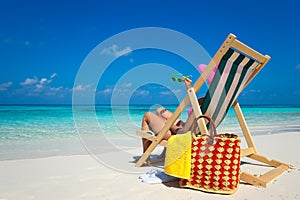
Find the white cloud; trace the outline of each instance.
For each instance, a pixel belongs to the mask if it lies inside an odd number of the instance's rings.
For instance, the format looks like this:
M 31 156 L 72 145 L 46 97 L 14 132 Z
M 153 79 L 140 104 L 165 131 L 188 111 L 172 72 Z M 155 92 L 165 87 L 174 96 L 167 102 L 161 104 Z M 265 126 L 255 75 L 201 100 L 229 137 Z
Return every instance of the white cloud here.
M 248 90 L 249 93 L 260 93 L 261 91 L 262 90 L 257 90 L 251 89 L 253 90 Z
M 63 87 L 61 86 L 59 87 L 50 87 L 49 90 L 52 91 L 57 92 L 63 89 Z
M 128 88 L 132 87 L 132 83 L 124 83 L 122 86 L 126 88 Z
M 54 73 L 50 76 L 50 79 L 52 79 L 56 77 L 57 75 L 58 74 Z
M 8 82 L 0 84 L 0 91 L 5 91 L 14 83 L 11 81 Z
M 85 85 L 79 84 L 80 85 L 76 85 L 73 89 L 75 91 L 86 91 L 91 89 L 92 85 L 93 84 L 89 84 Z
M 69 90 L 68 88 L 64 88 L 61 86 L 57 87 L 49 87 L 49 88 L 46 92 L 45 90 L 45 95 L 49 96 L 53 96 L 64 97 L 64 96 Z
M 25 81 L 24 81 L 19 84 L 23 87 L 14 91 L 15 96 L 16 95 L 20 95 L 22 94 L 26 96 L 43 96 L 41 95 L 50 96 L 54 96 L 61 97 L 65 95 L 69 95 L 73 89 L 61 87 L 63 86 L 55 87 L 51 86 L 51 84 L 57 75 L 58 74 L 54 73 L 48 78 L 44 77 L 40 79 L 39 78 L 35 76 L 32 78 L 26 78 Z
M 250 93 L 251 94 L 256 94 L 261 93 L 261 90 L 257 90 L 251 89 L 249 90 L 244 91 L 240 94 L 243 96 L 244 96 Z
M 52 81 L 52 79 L 49 79 L 49 80 L 45 78 L 44 78 L 40 79 L 40 80 L 38 84 L 36 84 L 36 88 L 42 88 L 46 85 L 51 83 Z
M 103 93 L 106 94 L 112 93 L 113 89 L 112 91 L 112 88 L 105 88 L 107 89 L 103 90 Z
M 26 78 L 25 81 L 20 83 L 22 85 L 31 85 L 37 83 L 38 81 L 40 85 L 41 84 L 51 83 L 52 81 L 57 75 L 56 73 L 53 73 L 50 77 L 49 79 L 45 78 L 41 78 L 39 81 L 38 79 L 35 75 L 33 78 Z
M 129 91 L 130 93 L 130 88 L 131 88 L 133 84 L 131 83 L 124 83 L 122 84 L 121 84 L 117 86 L 106 86 L 106 88 L 102 90 L 99 90 L 98 93 L 99 94 L 101 95 L 102 94 L 106 95 L 111 94 L 114 92 L 114 94 L 123 95 L 128 93 Z
M 146 90 L 136 90 L 135 93 L 136 96 L 148 96 L 150 93 L 150 91 Z
M 177 90 L 167 91 L 163 91 L 159 93 L 162 95 L 174 95 L 175 93 L 175 95 L 180 93 L 183 92 L 179 89 L 175 89 Z
M 74 87 L 74 90 L 77 91 L 81 91 L 85 89 L 86 88 L 82 85 L 78 85 Z
M 20 83 L 20 85 L 24 86 L 31 85 L 32 85 L 38 82 L 38 81 L 37 77 L 32 77 L 34 78 L 26 78 L 25 81 Z
M 36 87 L 38 89 L 42 89 L 43 87 L 43 85 L 41 84 L 37 84 Z
M 32 43 L 28 40 L 23 40 L 19 38 L 13 37 L 6 37 L 4 38 L 0 41 L 1 42 L 7 44 L 5 45 L 17 46 L 15 45 L 22 46 L 30 47 Z M 4 36 L 5 35 L 0 35 L 0 36 Z
M 118 46 L 114 44 L 115 45 L 110 46 L 112 47 L 104 48 L 101 52 L 101 54 L 112 55 L 117 58 L 121 56 L 130 54 L 132 51 L 133 50 L 129 47 L 125 47 L 125 48 L 121 50 L 120 51 Z
M 49 79 L 45 78 L 41 78 L 40 80 L 35 76 L 32 78 L 26 78 L 25 81 L 20 83 L 20 85 L 26 87 L 30 87 L 34 86 L 36 88 L 34 89 L 40 90 L 46 86 L 50 85 L 50 84 L 57 75 L 56 73 L 53 73 L 50 77 Z
M 41 78 L 43 79 L 40 79 L 39 83 L 42 84 L 44 84 L 48 82 L 49 81 L 45 78 Z
M 112 94 L 113 90 L 113 88 L 107 88 L 103 90 L 99 90 L 98 93 L 100 95 L 107 95 Z

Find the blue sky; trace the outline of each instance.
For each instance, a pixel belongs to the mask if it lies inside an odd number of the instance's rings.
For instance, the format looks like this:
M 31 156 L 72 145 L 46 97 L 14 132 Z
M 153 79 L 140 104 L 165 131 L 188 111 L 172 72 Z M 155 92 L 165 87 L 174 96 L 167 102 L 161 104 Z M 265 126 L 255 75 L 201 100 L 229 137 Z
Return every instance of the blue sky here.
M 300 57 L 299 52 L 300 18 L 299 14 L 300 4 L 297 0 L 275 1 L 276 2 L 254 0 L 247 4 L 243 1 L 192 1 L 188 0 L 182 1 L 171 0 L 161 1 L 156 0 L 146 1 L 121 0 L 99 1 L 86 0 L 70 1 L 59 0 L 45 1 L 0 1 L 0 18 L 1 22 L 0 31 L 0 104 L 72 104 L 72 91 L 77 90 L 88 90 L 92 85 L 74 85 L 76 75 L 83 61 L 96 46 L 111 36 L 127 30 L 143 27 L 161 27 L 178 31 L 196 40 L 212 56 L 228 34 L 233 33 L 242 41 L 260 52 L 271 56 L 271 60 L 261 72 L 239 97 L 241 104 L 300 104 Z M 96 91 L 96 103 L 110 103 L 111 93 L 115 88 L 116 82 L 129 70 L 139 65 L 155 62 L 170 65 L 183 73 L 193 74 L 193 81 L 198 74 L 190 66 L 180 70 L 180 66 L 189 65 L 167 52 L 162 52 L 151 50 L 140 52 L 131 52 L 130 45 L 122 48 L 117 44 L 106 51 L 119 58 L 107 69 L 104 76 L 100 81 Z M 178 86 L 178 90 L 171 91 L 163 86 L 155 84 L 142 85 L 131 97 L 131 103 L 178 103 L 173 94 L 184 94 L 184 86 Z M 124 92 L 132 85 L 128 82 L 115 91 Z M 127 53 L 119 57 L 123 52 Z

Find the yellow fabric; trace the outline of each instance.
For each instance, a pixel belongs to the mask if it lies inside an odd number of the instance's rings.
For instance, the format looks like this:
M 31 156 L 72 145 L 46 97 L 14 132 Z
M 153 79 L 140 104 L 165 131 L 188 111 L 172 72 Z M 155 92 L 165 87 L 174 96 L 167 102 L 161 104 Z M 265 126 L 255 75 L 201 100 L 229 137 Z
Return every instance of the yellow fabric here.
M 165 163 L 164 168 L 165 173 L 172 176 L 185 179 L 189 179 L 190 177 L 191 165 L 191 132 L 189 131 L 188 133 L 175 135 L 169 138 L 168 141 L 166 153 Z

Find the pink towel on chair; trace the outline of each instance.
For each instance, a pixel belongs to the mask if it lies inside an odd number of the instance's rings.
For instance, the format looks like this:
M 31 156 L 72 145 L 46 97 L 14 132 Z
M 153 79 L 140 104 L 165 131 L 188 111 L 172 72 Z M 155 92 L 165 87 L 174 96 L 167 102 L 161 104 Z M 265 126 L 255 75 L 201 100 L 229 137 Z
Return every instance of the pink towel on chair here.
M 210 85 L 218 68 L 219 64 L 213 69 L 213 70 L 207 80 L 207 83 Z M 197 67 L 200 72 L 203 73 L 205 69 L 207 66 L 206 64 L 201 64 Z M 188 115 L 190 115 L 192 111 L 192 107 L 191 106 L 188 110 Z

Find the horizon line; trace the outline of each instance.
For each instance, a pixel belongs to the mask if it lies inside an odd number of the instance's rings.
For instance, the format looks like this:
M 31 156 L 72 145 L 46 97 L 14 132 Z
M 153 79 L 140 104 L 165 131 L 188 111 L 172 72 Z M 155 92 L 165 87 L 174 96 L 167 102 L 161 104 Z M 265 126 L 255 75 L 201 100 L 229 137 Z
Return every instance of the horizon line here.
M 0 103 L 0 106 L 152 106 L 156 104 L 118 104 L 114 105 L 110 104 L 75 104 L 77 105 L 71 104 L 46 104 L 40 103 L 36 104 L 4 104 Z M 300 107 L 300 104 L 240 104 L 240 106 L 245 107 Z M 164 106 L 179 106 L 179 104 L 164 104 Z

